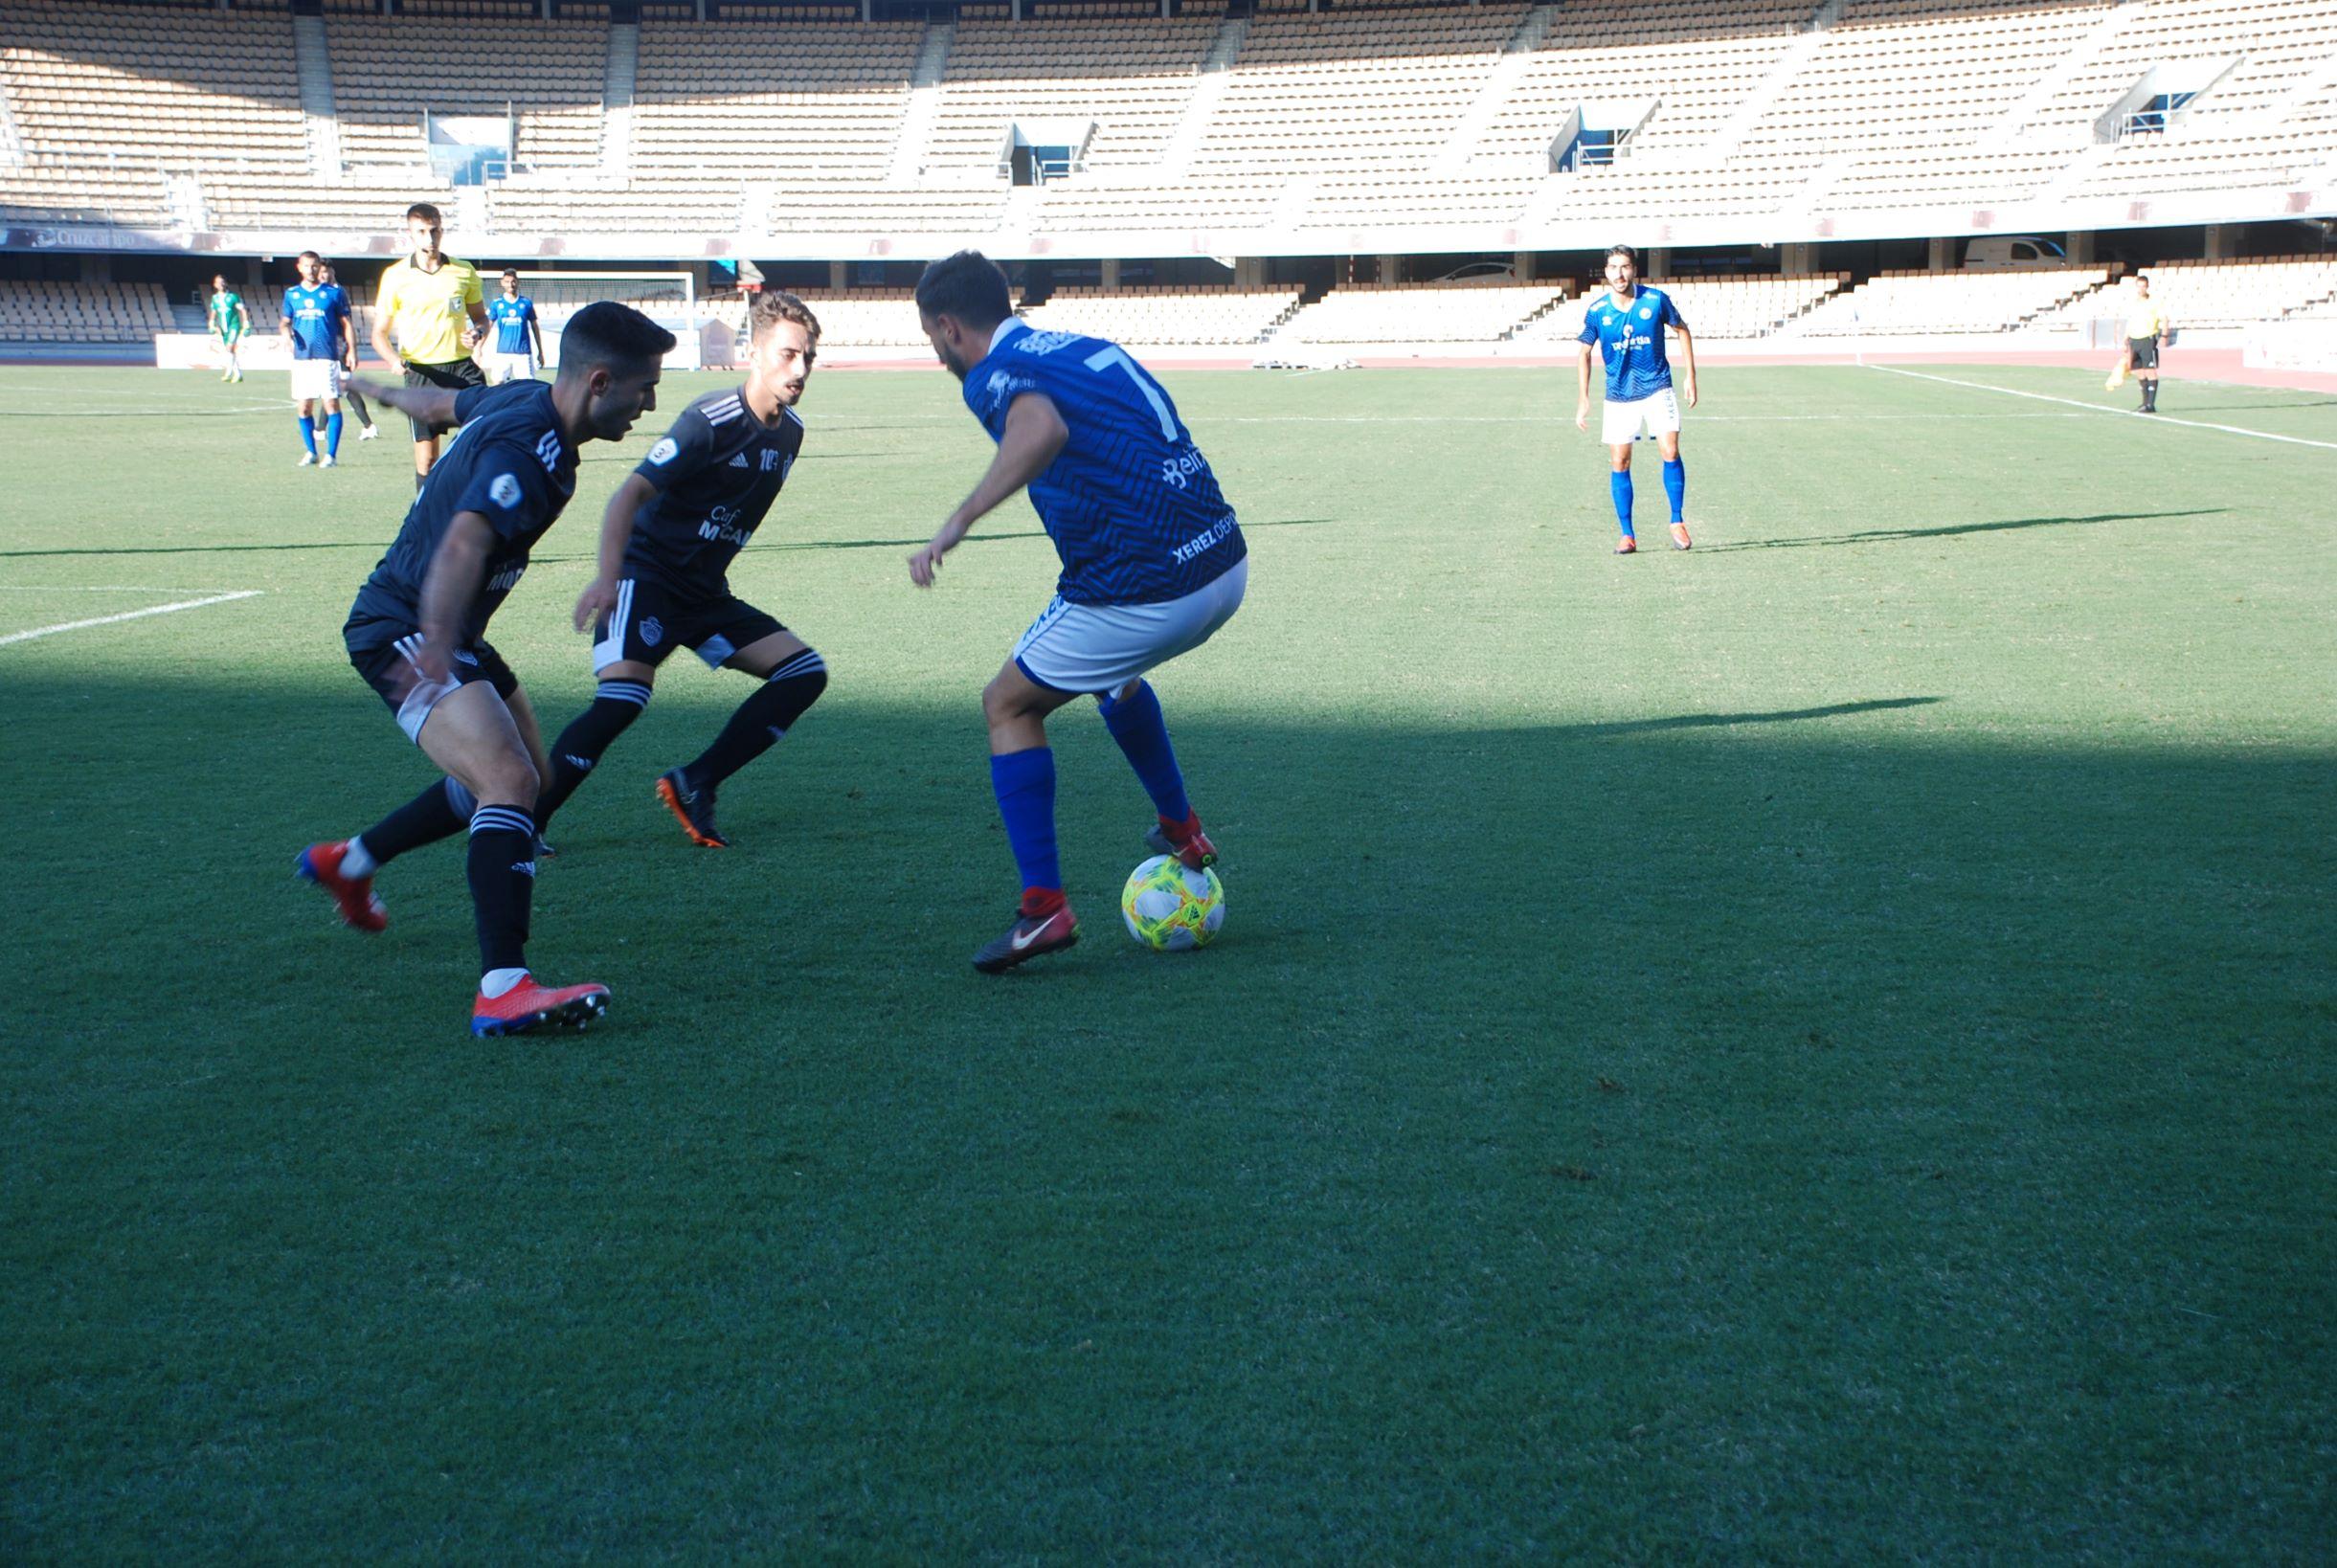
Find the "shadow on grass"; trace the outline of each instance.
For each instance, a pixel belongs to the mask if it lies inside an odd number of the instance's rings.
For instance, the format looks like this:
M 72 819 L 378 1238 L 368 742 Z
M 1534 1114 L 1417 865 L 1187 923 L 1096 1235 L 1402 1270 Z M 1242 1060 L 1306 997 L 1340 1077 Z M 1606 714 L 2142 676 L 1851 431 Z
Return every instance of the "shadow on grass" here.
M 1152 811 L 1090 708 L 1054 723 L 1065 870 L 1089 940 L 1002 981 L 967 970 L 1015 891 L 973 703 L 870 701 L 847 682 L 723 791 L 728 854 L 684 844 L 647 785 L 721 726 L 740 683 L 688 681 L 660 694 L 558 820 L 564 853 L 538 881 L 533 949 L 552 976 L 611 983 L 615 1011 L 589 1038 L 479 1044 L 462 1033 L 473 966 L 461 844 L 429 845 L 381 875 L 391 929 L 358 939 L 285 872 L 300 843 L 361 828 L 427 777 L 376 702 L 324 661 L 256 683 L 179 665 L 11 678 L 0 783 L 11 807 L 0 1082 L 11 1114 L 0 1308 L 25 1343 L 9 1407 L 27 1462 L 8 1491 L 15 1557 L 152 1555 L 248 1556 L 261 1517 L 293 1557 L 440 1539 L 720 1557 L 846 1542 L 844 1555 L 1185 1556 L 1233 1540 L 1270 1557 L 1473 1557 L 1487 1541 L 1547 1542 L 1555 1474 L 1578 1536 L 1697 1547 L 1792 1505 L 1763 1556 L 1792 1557 L 1806 1514 L 1846 1538 L 1902 1542 L 1911 1508 L 1954 1541 L 2034 1539 L 2025 1510 L 2135 1558 L 2191 1557 L 2243 1531 L 2271 1556 L 2311 1557 L 2325 1531 L 2326 1381 L 2299 1377 L 2326 1337 L 2328 1231 L 2327 750 L 2006 741 L 1929 696 L 1854 697 L 1791 709 L 1477 725 L 1275 713 L 1251 693 L 1162 683 L 1180 757 L 1225 859 L 1230 923 L 1208 952 L 1163 959 L 1120 937 L 1112 907 Z M 1747 1416 L 1831 1380 L 1896 1390 L 1843 1422 Z M 1647 1473 L 1686 1476 L 1679 1497 L 1584 1467 L 1630 1407 Z M 2017 1475 L 1968 1468 L 1973 1422 L 2021 1447 Z M 2147 1433 L 2115 1490 L 2102 1492 L 2102 1432 Z M 1465 1458 L 1467 1477 L 1425 1493 L 1421 1452 Z M 481 1480 L 454 1490 L 421 1455 L 460 1451 Z M 708 1476 L 753 1478 L 725 1508 L 703 1507 Z M 1246 1490 L 1186 1481 L 1263 1470 L 1275 1486 Z M 573 682 L 543 711 L 554 730 L 585 693 Z
M 2227 508 L 2198 508 L 2179 511 L 2046 517 L 1955 525 L 1915 529 L 1879 529 L 1769 540 L 1755 540 L 1697 547 L 1697 553 L 1718 553 L 1749 550 L 1831 547 L 1978 534 L 2036 528 L 2215 515 L 2222 515 Z

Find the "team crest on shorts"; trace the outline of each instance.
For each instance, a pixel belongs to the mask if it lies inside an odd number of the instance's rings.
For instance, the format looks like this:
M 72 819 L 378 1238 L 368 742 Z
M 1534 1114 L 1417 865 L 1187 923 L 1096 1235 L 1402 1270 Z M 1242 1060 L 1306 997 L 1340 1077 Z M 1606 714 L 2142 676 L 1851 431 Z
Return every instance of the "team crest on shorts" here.
M 640 621 L 639 629 L 641 639 L 645 645 L 654 647 L 662 640 L 663 629 L 661 621 L 653 616 Z

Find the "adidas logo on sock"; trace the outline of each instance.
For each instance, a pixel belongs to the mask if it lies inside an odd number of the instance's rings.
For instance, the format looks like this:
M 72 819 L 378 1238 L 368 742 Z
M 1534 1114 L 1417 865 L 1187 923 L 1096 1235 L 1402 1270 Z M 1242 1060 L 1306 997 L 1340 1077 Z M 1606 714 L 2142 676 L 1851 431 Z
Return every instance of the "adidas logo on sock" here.
M 589 773 L 595 766 L 595 760 L 571 753 L 564 755 L 564 759 L 580 771 Z

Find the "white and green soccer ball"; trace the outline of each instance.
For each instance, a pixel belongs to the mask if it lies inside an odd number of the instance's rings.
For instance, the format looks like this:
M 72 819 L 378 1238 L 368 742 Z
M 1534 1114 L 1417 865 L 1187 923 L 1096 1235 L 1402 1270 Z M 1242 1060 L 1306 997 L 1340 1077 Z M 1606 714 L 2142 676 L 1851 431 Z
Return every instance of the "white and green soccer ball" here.
M 1224 886 L 1213 869 L 1190 870 L 1175 857 L 1163 855 L 1146 860 L 1134 870 L 1125 886 L 1120 907 L 1128 930 L 1137 943 L 1157 951 L 1184 952 L 1206 945 L 1220 931 L 1225 913 Z

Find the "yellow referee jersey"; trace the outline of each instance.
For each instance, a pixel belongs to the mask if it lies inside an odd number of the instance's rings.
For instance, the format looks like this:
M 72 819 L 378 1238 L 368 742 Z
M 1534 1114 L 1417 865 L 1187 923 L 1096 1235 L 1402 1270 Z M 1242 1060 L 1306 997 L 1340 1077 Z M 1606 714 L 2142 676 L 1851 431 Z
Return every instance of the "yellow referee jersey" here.
M 435 273 L 418 269 L 410 257 L 389 265 L 379 280 L 375 310 L 387 322 L 399 353 L 411 363 L 441 364 L 468 358 L 469 349 L 462 338 L 470 324 L 469 307 L 483 303 L 480 273 L 471 263 L 444 256 Z
M 2140 301 L 2131 305 L 2125 324 L 2125 334 L 2128 339 L 2155 339 L 2165 331 L 2165 315 L 2154 301 Z

